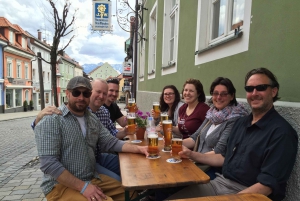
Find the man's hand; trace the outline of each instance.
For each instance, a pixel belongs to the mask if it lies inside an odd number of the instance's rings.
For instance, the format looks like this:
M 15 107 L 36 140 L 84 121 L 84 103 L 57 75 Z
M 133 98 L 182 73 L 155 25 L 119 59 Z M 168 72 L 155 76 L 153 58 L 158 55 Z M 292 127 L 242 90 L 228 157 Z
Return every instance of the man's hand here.
M 84 195 L 88 200 L 89 201 L 99 201 L 106 200 L 106 196 L 103 192 L 102 189 L 97 186 L 96 186 L 92 184 L 88 184 L 87 188 L 86 189 L 83 193 L 83 197 Z
M 56 114 L 60 115 L 63 113 L 55 106 L 49 106 L 45 107 L 42 111 L 41 110 L 38 114 L 35 121 L 35 125 L 37 125 L 37 124 L 45 115 L 49 115 Z
M 181 151 L 178 153 L 181 158 L 190 158 L 191 156 L 192 151 L 186 147 L 184 146 L 182 146 L 182 151 Z
M 137 146 L 137 147 L 140 151 L 140 153 L 145 154 L 143 155 L 148 156 L 149 155 L 148 150 L 148 146 Z

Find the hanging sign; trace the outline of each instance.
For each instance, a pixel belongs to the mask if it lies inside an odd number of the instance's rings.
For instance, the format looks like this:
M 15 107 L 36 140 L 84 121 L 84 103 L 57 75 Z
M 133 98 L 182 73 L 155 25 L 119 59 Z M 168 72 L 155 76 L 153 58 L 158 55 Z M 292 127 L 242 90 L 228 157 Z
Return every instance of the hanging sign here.
M 108 31 L 112 30 L 111 29 L 111 2 L 109 1 L 93 1 L 93 30 Z

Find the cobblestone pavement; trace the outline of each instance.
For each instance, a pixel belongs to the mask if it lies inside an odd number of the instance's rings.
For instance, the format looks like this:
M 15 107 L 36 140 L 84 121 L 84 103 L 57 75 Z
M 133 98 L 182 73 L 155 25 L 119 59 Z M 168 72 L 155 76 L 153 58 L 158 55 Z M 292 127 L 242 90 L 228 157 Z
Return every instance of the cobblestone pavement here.
M 38 162 L 36 146 L 33 132 L 30 125 L 34 118 L 35 117 L 28 117 L 24 118 L 4 121 L 0 121 L 0 192 L 0 200 L 6 200 L 39 201 L 46 200 L 40 188 L 41 178 L 42 180 L 42 174 L 39 168 L 39 162 Z

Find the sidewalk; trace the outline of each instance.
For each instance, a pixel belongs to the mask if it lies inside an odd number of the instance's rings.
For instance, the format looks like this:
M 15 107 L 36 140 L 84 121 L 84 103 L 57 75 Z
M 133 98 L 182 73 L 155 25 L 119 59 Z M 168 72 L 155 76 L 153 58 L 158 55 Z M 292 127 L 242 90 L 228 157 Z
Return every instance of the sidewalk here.
M 37 115 L 40 111 L 26 111 L 28 112 L 24 112 L 8 113 L 0 113 L 0 121 L 4 121 L 16 119 L 23 118 L 32 117 Z

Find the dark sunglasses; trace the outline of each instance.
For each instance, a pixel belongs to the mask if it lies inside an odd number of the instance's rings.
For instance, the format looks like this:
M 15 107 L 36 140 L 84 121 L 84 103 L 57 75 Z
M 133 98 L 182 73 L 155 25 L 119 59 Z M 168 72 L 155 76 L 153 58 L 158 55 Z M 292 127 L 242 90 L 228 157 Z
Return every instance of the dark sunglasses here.
M 78 90 L 72 90 L 71 92 L 73 97 L 79 97 L 82 93 L 83 97 L 88 98 L 91 96 L 92 92 L 88 91 L 84 91 L 82 92 Z
M 244 87 L 247 93 L 248 92 L 253 92 L 255 88 L 257 91 L 264 91 L 269 87 L 271 87 L 271 85 L 267 84 L 260 84 L 262 85 L 252 86 L 246 86 Z

